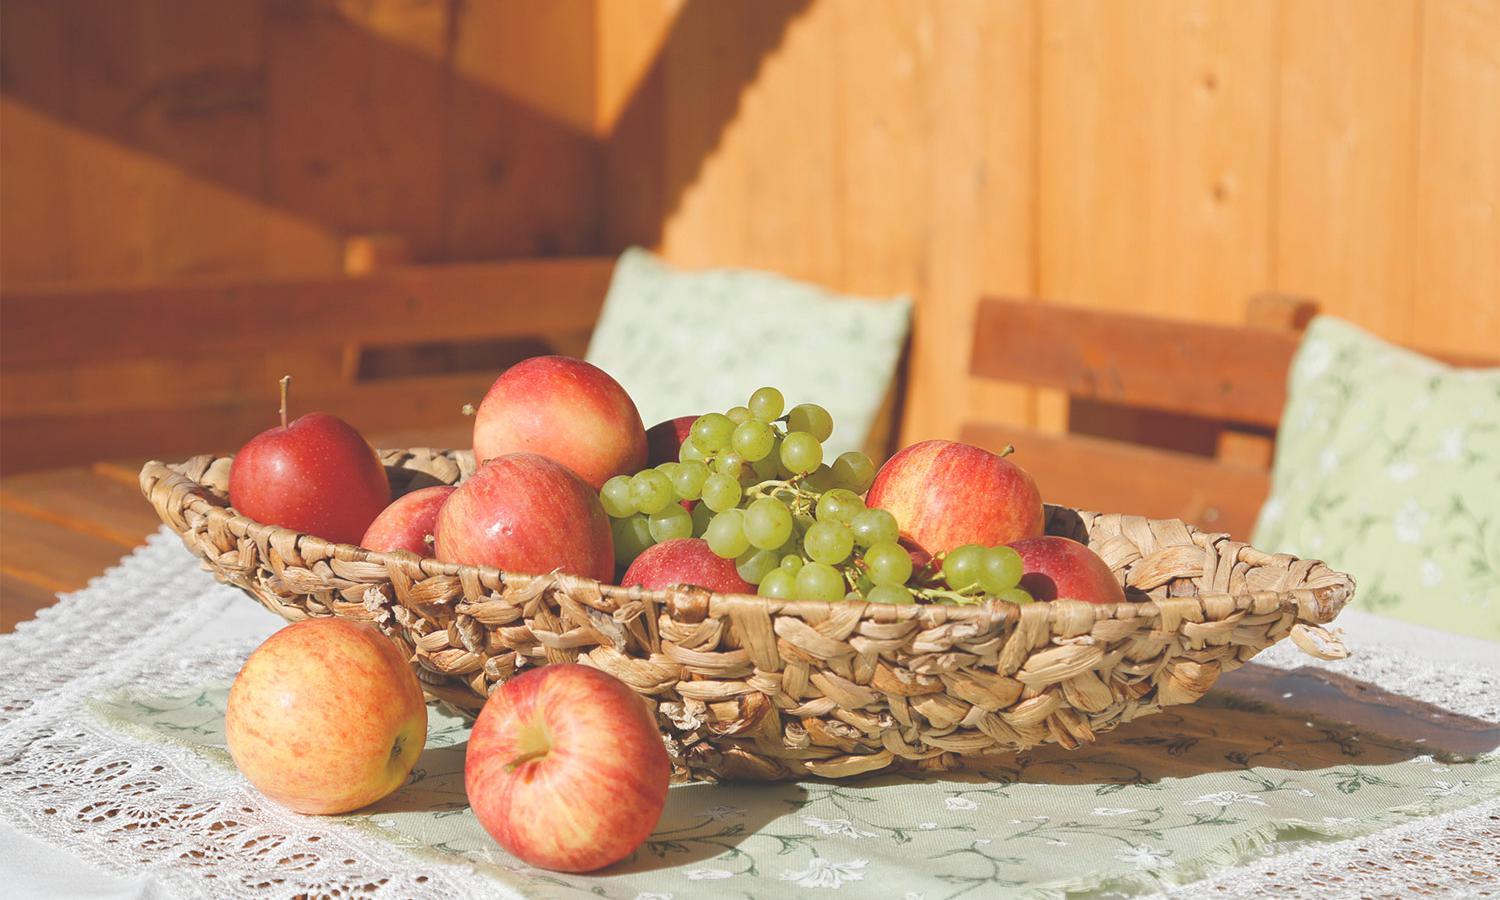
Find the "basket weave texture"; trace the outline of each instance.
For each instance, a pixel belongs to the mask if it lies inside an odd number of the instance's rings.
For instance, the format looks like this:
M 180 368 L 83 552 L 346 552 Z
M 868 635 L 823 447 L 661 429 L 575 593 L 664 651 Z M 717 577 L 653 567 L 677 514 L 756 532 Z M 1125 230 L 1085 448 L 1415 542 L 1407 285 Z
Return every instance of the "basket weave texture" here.
M 178 465 L 149 462 L 141 472 L 141 488 L 161 517 L 219 580 L 239 587 L 289 621 L 332 614 L 374 622 L 407 654 L 430 696 L 476 713 L 491 689 L 522 667 L 576 661 L 599 667 L 633 687 L 655 711 L 679 778 L 841 778 L 894 767 L 936 771 L 958 767 L 964 761 L 1052 741 L 1073 748 L 1122 722 L 1201 697 L 1220 676 L 1289 634 L 1310 654 L 1342 656 L 1342 646 L 1318 627 L 1331 621 L 1354 593 L 1353 579 L 1319 562 L 1274 554 L 1174 521 L 1047 507 L 1047 532 L 1088 541 L 1137 600 L 1104 606 L 1064 600 L 1019 607 L 999 602 L 975 606 L 826 603 L 711 594 L 700 589 L 650 590 L 617 587 L 563 574 L 528 575 L 366 550 L 250 520 L 226 507 L 231 457 L 199 456 Z M 474 468 L 468 452 L 418 449 L 382 452 L 395 495 L 437 483 L 455 483 Z

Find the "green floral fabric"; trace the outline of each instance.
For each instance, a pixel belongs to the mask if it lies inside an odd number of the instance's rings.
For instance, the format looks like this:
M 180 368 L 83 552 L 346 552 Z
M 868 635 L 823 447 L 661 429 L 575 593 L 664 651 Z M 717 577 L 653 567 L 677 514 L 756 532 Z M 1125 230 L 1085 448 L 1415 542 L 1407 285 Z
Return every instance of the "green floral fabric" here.
M 828 457 L 863 446 L 891 382 L 908 332 L 911 304 L 906 297 L 880 301 L 844 297 L 769 273 L 727 269 L 687 272 L 671 268 L 643 249 L 631 248 L 619 258 L 599 322 L 591 338 L 586 359 L 614 376 L 633 397 L 647 426 L 674 417 L 728 409 L 745 403 L 751 392 L 766 384 L 781 389 L 789 405 L 812 401 L 827 407 L 836 427 L 825 448 Z
M 1252 543 L 1264 549 L 1320 558 L 1357 578 L 1356 603 L 1368 610 L 1493 640 L 1500 639 L 1500 369 L 1455 369 L 1377 339 L 1345 321 L 1321 316 L 1311 324 L 1297 353 L 1289 377 L 1288 402 L 1278 434 L 1272 493 L 1261 512 Z
M 1415 726 L 1398 739 L 1289 713 L 1262 700 L 1318 690 L 1295 674 L 1264 674 L 1243 693 L 1216 691 L 1199 703 L 1139 720 L 1076 752 L 1048 746 L 942 778 L 879 776 L 853 782 L 675 786 L 656 832 L 633 857 L 599 875 L 559 875 L 522 865 L 490 840 L 466 805 L 462 772 L 468 725 L 433 706 L 427 748 L 407 786 L 375 806 L 342 819 L 413 853 L 413 862 L 459 862 L 529 897 L 603 897 L 621 900 L 682 900 L 709 895 L 753 898 L 821 895 L 935 900 L 968 897 L 1054 897 L 1091 890 L 1130 894 L 1199 878 L 1213 868 L 1243 861 L 1274 840 L 1284 849 L 1313 841 L 1366 834 L 1393 824 L 1466 806 L 1500 794 L 1499 730 L 1487 722 L 1381 705 L 1375 715 L 1388 725 L 1403 716 Z M 220 684 L 168 695 L 123 689 L 94 702 L 94 713 L 137 738 L 183 742 L 217 765 L 232 766 L 224 747 L 223 712 L 228 686 Z

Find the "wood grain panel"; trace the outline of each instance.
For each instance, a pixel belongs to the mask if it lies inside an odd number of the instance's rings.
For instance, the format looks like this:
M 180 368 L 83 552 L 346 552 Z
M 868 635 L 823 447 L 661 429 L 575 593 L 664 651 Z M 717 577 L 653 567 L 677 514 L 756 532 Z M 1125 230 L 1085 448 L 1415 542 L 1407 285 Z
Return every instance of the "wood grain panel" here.
M 1493 355 L 1500 344 L 1500 3 L 1495 0 L 1447 0 L 1423 4 L 1420 139 L 1418 150 L 1415 285 L 1412 303 L 1418 311 L 1411 324 L 1411 340 L 1420 346 Z
M 63 6 L 49 0 L 8 0 L 3 8 L 4 27 L 0 29 L 0 64 L 3 68 L 4 97 L 0 97 L 0 278 L 8 282 L 59 279 L 69 275 L 71 250 L 67 205 L 61 201 L 65 191 L 67 130 L 49 111 L 66 107 L 66 32 Z
M 1413 288 L 1416 205 L 1417 108 L 1421 32 L 1417 0 L 1327 0 L 1316 3 L 1285 2 L 1281 21 L 1280 134 L 1277 150 L 1277 289 L 1314 297 L 1326 312 L 1346 317 L 1393 340 L 1409 335 L 1416 315 Z

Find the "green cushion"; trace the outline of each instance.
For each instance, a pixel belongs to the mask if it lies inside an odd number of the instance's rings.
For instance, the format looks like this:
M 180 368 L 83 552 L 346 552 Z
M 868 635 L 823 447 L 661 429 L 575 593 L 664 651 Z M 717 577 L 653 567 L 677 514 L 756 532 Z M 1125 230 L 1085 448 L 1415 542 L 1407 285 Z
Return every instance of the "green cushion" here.
M 862 447 L 893 378 L 909 326 L 911 302 L 905 298 L 878 301 L 850 298 L 768 273 L 727 269 L 688 272 L 673 269 L 645 250 L 633 248 L 621 255 L 586 358 L 618 379 L 634 399 L 647 427 L 669 418 L 720 411 L 745 403 L 753 389 L 768 385 L 781 389 L 789 406 L 802 402 L 820 403 L 834 416 L 835 430 L 824 450 L 828 462 L 839 452 Z
M 1258 548 L 1322 559 L 1357 578 L 1356 605 L 1360 608 L 1458 632 L 1500 640 L 1500 369 L 1456 369 L 1387 343 L 1342 320 L 1321 316 L 1310 325 L 1290 372 L 1288 401 L 1278 434 L 1271 495 L 1260 514 L 1253 541 Z

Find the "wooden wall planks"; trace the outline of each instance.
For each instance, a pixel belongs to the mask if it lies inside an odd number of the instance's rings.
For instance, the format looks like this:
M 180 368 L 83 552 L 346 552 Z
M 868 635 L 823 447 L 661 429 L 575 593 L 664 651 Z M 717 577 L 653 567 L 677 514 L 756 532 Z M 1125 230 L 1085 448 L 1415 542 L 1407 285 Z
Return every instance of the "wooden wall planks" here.
M 1056 432 L 1069 415 L 1057 394 L 971 380 L 964 369 L 966 338 L 980 294 L 1038 295 L 1086 305 L 1237 322 L 1245 296 L 1267 288 L 1306 295 L 1383 335 L 1450 353 L 1485 354 L 1500 338 L 1500 0 L 1149 0 L 1127 6 L 1096 0 L 575 0 L 471 4 L 446 0 L 242 0 L 213 6 L 0 0 L 4 84 L 0 116 L 0 274 L 7 286 L 64 279 L 156 279 L 211 272 L 335 273 L 347 233 L 397 231 L 419 261 L 607 252 L 644 242 L 682 265 L 755 265 L 853 292 L 918 296 L 905 436 L 952 435 L 969 412 Z

